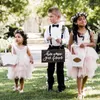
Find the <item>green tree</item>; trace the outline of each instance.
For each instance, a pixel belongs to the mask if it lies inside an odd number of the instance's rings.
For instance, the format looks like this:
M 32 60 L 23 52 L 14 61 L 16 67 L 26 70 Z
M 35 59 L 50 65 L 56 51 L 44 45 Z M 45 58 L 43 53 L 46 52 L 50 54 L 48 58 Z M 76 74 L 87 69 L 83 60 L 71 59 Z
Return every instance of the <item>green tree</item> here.
M 49 8 L 53 6 L 57 6 L 61 11 L 64 16 L 66 16 L 67 23 L 68 21 L 69 23 L 71 18 L 75 13 L 80 12 L 86 12 L 88 15 L 88 20 L 90 25 L 92 26 L 92 24 L 98 22 L 96 21 L 100 19 L 100 9 L 99 4 L 100 6 L 100 1 L 98 0 L 53 0 L 47 1 L 49 0 L 43 0 L 43 1 L 39 7 L 37 7 L 37 11 L 38 15 L 43 17 L 47 15 L 47 13 L 46 13 L 48 9 Z
M 4 22 L 3 23 L 8 21 L 10 19 L 12 22 L 12 17 L 16 23 L 16 18 L 18 22 L 23 22 L 21 21 L 25 20 L 26 16 L 28 16 L 29 12 L 26 7 L 27 7 L 28 3 L 29 5 L 29 0 L 0 0 L 0 22 Z

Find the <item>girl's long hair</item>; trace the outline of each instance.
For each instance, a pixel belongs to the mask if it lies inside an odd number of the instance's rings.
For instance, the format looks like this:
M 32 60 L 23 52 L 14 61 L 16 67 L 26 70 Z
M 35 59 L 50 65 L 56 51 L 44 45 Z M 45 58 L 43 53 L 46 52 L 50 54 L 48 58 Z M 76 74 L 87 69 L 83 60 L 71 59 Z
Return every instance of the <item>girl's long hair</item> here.
M 79 35 L 78 29 L 78 25 L 76 23 L 78 19 L 80 16 L 78 16 L 74 17 L 73 20 L 72 30 L 73 34 L 73 41 L 77 44 L 78 43 L 77 36 L 82 37 L 84 40 L 84 37 Z M 88 25 L 85 26 L 85 27 L 89 32 L 90 35 L 90 30 L 88 29 Z M 86 18 L 86 17 L 83 13 L 81 16 L 83 16 Z

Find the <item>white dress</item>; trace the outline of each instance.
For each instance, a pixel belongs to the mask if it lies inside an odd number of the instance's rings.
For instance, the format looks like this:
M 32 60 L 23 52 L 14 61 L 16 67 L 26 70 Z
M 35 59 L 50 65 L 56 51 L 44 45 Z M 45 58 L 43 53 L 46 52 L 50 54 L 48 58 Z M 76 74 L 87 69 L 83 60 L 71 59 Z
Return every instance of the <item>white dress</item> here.
M 8 74 L 7 75 L 9 79 L 13 79 L 17 78 L 21 79 L 20 78 L 28 79 L 32 77 L 33 66 L 34 65 L 30 63 L 30 61 L 29 57 L 27 53 L 27 46 L 25 46 L 21 49 L 19 48 L 15 45 L 13 45 L 14 51 L 15 49 L 16 54 L 18 57 L 18 62 L 16 66 L 14 67 L 12 66 L 8 68 Z
M 76 54 L 80 54 L 80 53 L 84 55 L 85 55 L 84 63 L 82 67 L 82 68 L 75 67 L 77 68 L 73 67 L 72 68 L 71 56 L 71 52 L 68 59 L 67 68 L 68 69 L 67 74 L 69 77 L 75 78 L 79 77 L 83 77 L 87 76 L 91 78 L 92 77 L 94 76 L 96 68 L 97 68 L 97 65 L 96 60 L 99 58 L 98 55 L 94 49 L 95 48 L 89 47 L 82 48 L 78 47 L 77 48 L 73 48 L 75 53 Z M 90 43 L 90 36 L 88 32 L 88 30 L 84 35 L 84 39 L 78 36 L 77 35 L 78 41 L 78 45 L 80 45 L 82 43 Z

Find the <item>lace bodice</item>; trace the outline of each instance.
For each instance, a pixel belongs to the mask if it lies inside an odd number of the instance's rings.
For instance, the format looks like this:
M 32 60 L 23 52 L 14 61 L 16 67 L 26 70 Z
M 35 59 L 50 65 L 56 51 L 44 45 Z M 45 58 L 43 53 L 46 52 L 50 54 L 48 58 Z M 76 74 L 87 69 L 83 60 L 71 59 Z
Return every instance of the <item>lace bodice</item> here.
M 15 52 L 18 57 L 18 60 L 23 62 L 25 60 L 23 59 L 28 60 L 29 60 L 29 58 L 27 52 L 27 46 L 25 46 L 22 48 L 20 48 L 16 45 L 12 46 L 14 47 Z
M 88 31 L 88 29 L 85 34 L 81 36 L 84 36 L 82 37 L 77 36 L 79 46 L 81 43 L 90 43 L 90 35 Z

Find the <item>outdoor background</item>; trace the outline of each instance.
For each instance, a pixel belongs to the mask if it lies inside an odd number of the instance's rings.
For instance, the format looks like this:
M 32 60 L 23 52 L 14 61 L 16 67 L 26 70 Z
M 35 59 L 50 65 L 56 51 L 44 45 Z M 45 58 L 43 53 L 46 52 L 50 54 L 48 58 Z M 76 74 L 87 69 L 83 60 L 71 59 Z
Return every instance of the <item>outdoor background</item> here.
M 47 90 L 47 86 L 46 79 L 47 81 L 46 72 L 47 63 L 41 63 L 41 50 L 43 49 L 47 49 L 47 45 L 44 41 L 43 36 L 44 31 L 48 24 L 50 24 L 48 21 L 47 12 L 50 7 L 54 6 L 58 7 L 61 11 L 62 12 L 62 16 L 61 21 L 66 23 L 65 24 L 69 29 L 70 32 L 72 24 L 71 22 L 71 18 L 75 13 L 80 12 L 86 12 L 88 16 L 87 18 L 88 22 L 89 28 L 93 30 L 95 34 L 94 35 L 95 40 L 96 40 L 98 35 L 100 32 L 100 0 L 0 0 L 0 54 L 4 53 L 5 49 L 9 49 L 6 47 L 14 41 L 13 34 L 13 32 L 17 29 L 23 29 L 28 36 L 28 45 L 31 51 L 34 58 L 34 64 L 35 68 L 33 74 L 33 78 L 30 80 L 26 80 L 25 83 L 25 92 L 22 94 L 16 93 L 12 91 L 13 87 L 13 81 L 7 79 L 7 68 L 5 68 L 1 66 L 0 69 L 0 100 L 76 100 L 77 94 L 77 92 L 76 81 L 72 79 L 67 77 L 66 72 L 67 72 L 66 65 L 65 63 L 65 81 L 67 88 L 63 93 L 57 93 L 56 90 L 57 92 L 56 74 L 55 77 L 54 92 L 48 93 Z M 98 60 L 98 69 L 96 70 L 96 74 L 94 78 L 89 80 L 86 85 L 87 89 L 87 95 L 84 100 L 100 100 L 100 68 L 99 66 L 100 60 Z

